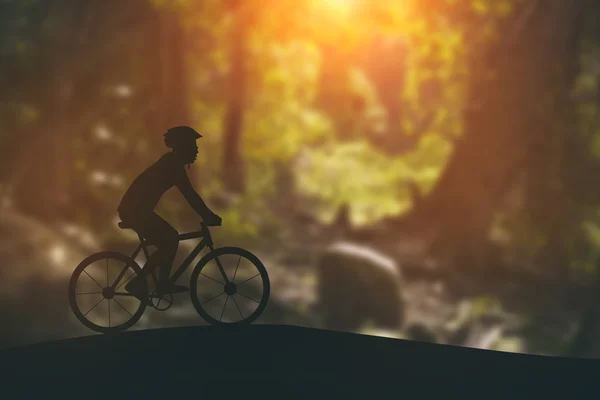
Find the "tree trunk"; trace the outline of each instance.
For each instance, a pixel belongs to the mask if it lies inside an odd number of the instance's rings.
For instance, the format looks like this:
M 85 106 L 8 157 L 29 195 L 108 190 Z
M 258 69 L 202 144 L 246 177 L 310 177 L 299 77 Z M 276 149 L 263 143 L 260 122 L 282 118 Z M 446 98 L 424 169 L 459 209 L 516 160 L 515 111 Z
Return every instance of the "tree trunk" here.
M 249 21 L 247 17 L 247 7 L 235 4 L 234 9 L 235 17 L 230 35 L 230 55 L 229 86 L 228 91 L 229 97 L 227 109 L 224 121 L 223 152 L 222 166 L 223 180 L 225 187 L 229 192 L 239 194 L 245 192 L 245 171 L 242 150 L 242 139 L 243 123 L 246 89 L 246 38 L 248 30 Z
M 188 90 L 186 62 L 185 58 L 186 42 L 186 35 L 180 21 L 181 17 L 172 11 L 164 10 L 159 13 L 160 33 L 159 37 L 160 65 L 160 90 L 162 101 L 162 128 L 167 129 L 174 126 L 191 124 L 188 105 L 189 94 Z
M 159 40 L 160 44 L 160 72 L 160 87 L 158 91 L 161 106 L 161 124 L 163 132 L 172 127 L 185 125 L 193 127 L 189 109 L 189 86 L 188 79 L 189 75 L 186 64 L 187 36 L 181 22 L 181 16 L 177 13 L 167 10 L 161 10 L 158 17 L 160 26 Z M 192 168 L 187 172 L 192 182 L 196 181 L 196 170 Z
M 68 218 L 74 209 L 72 195 L 74 155 L 73 142 L 90 124 L 89 114 L 97 107 L 97 102 L 88 99 L 94 96 L 94 90 L 83 84 L 94 74 L 90 72 L 105 57 L 111 55 L 113 36 L 106 37 L 104 33 L 118 31 L 122 36 L 137 28 L 130 17 L 140 14 L 140 8 L 136 7 L 134 15 L 131 6 L 119 8 L 120 12 L 115 14 L 113 8 L 103 2 L 93 5 L 77 3 L 78 7 L 50 6 L 50 15 L 61 22 L 51 35 L 39 36 L 40 51 L 35 60 L 35 70 L 20 86 L 22 101 L 34 105 L 41 114 L 40 120 L 30 128 L 26 139 L 27 145 L 14 156 L 12 161 L 13 169 L 8 185 L 15 196 L 14 201 L 23 213 L 51 221 Z M 107 25 L 107 15 L 115 25 Z
M 378 99 L 385 108 L 387 113 L 387 124 L 386 129 L 370 133 L 369 137 L 373 145 L 379 150 L 392 156 L 401 154 L 411 149 L 419 137 L 419 132 L 415 132 L 411 135 L 406 135 L 402 123 L 405 112 L 402 107 L 401 96 L 405 81 L 406 63 L 408 48 L 401 37 L 391 37 L 379 36 L 374 38 L 372 42 L 366 44 L 364 49 L 359 49 L 359 62 L 372 82 L 377 92 Z
M 596 358 L 600 357 L 600 270 L 600 266 L 596 262 L 596 283 L 591 291 L 588 303 L 583 311 L 578 329 L 566 351 L 565 356 L 574 357 L 583 357 Z M 596 21 L 600 16 L 600 5 L 596 1 L 588 0 L 586 9 L 585 26 L 587 36 L 596 42 L 600 41 L 600 30 Z M 572 135 L 565 140 L 568 147 L 575 145 Z M 580 179 L 579 184 L 585 186 Z M 581 195 L 586 196 L 583 192 Z
M 438 227 L 438 234 L 432 250 L 443 256 L 454 266 L 472 267 L 485 265 L 488 236 L 495 214 L 503 204 L 504 197 L 512 186 L 526 160 L 538 151 L 537 147 L 548 141 L 549 126 L 566 127 L 566 115 L 554 113 L 566 98 L 574 76 L 572 67 L 564 68 L 565 64 L 576 62 L 569 48 L 576 30 L 578 14 L 582 7 L 581 3 L 568 0 L 543 1 L 543 7 L 539 5 L 524 23 L 519 37 L 508 46 L 494 47 L 494 59 L 486 58 L 481 63 L 481 54 L 474 55 L 471 63 L 472 79 L 470 85 L 471 106 L 465 111 L 465 131 L 437 184 L 420 209 L 420 216 Z M 544 99 L 552 99 L 548 105 Z M 551 117 L 552 123 L 546 123 Z
M 13 183 L 17 203 L 23 212 L 52 223 L 65 217 L 69 207 L 69 203 L 71 155 L 67 120 L 69 107 L 73 89 L 72 83 L 65 74 L 57 71 L 49 80 L 46 93 L 44 115 L 34 129 L 42 131 L 33 145 L 21 150 L 28 153 L 27 161 L 16 166 L 23 169 L 15 174 Z

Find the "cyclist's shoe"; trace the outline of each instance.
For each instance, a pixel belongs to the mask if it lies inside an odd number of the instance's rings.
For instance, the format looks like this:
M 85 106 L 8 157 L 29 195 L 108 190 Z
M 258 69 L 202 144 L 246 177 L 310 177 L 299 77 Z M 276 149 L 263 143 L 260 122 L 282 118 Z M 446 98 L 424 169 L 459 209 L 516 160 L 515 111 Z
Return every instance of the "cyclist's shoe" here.
M 157 290 L 157 294 L 160 295 L 178 293 L 190 291 L 187 287 L 183 286 L 177 285 L 170 281 L 165 281 L 167 282 L 163 282 L 159 283 Z
M 148 306 L 152 306 L 151 298 L 150 300 L 145 282 L 134 278 L 130 283 L 125 286 L 126 291 L 132 294 L 144 304 Z

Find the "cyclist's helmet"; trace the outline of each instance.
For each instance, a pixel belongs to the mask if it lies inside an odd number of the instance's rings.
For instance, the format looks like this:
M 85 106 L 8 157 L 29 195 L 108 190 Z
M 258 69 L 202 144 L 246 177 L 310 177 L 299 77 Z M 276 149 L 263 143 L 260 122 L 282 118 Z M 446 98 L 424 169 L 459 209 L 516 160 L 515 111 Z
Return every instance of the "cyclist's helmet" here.
M 178 147 L 182 145 L 188 145 L 193 142 L 197 139 L 203 136 L 196 132 L 193 128 L 186 126 L 179 126 L 168 129 L 164 136 L 164 141 L 166 146 L 173 149 Z

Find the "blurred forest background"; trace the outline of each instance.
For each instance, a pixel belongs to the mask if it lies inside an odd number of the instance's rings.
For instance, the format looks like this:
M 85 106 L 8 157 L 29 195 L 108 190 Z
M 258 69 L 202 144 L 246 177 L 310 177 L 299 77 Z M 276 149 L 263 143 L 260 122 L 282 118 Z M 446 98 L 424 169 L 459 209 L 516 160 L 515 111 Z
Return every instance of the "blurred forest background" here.
M 89 334 L 72 315 L 67 298 L 68 278 L 79 262 L 92 252 L 108 249 L 132 253 L 136 244 L 136 234 L 118 229 L 116 207 L 131 180 L 167 150 L 161 136 L 169 126 L 190 125 L 201 133 L 198 160 L 188 172 L 198 192 L 225 223 L 213 230 L 217 246 L 240 245 L 260 256 L 272 278 L 272 299 L 260 322 L 292 324 L 482 348 L 548 355 L 600 356 L 600 291 L 597 266 L 600 253 L 600 93 L 600 1 L 583 0 L 1 0 L 0 7 L 0 339 L 2 347 Z M 182 295 L 167 313 L 148 310 L 136 328 L 204 324 Z M 157 211 L 181 233 L 198 229 L 200 220 L 175 189 L 166 194 Z

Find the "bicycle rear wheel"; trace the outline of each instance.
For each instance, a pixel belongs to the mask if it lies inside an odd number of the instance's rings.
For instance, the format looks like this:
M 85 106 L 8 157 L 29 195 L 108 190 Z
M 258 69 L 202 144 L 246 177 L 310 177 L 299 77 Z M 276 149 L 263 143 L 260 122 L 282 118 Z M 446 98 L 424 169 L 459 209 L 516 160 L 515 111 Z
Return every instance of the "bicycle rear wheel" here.
M 69 285 L 69 302 L 72 310 L 79 321 L 85 326 L 92 330 L 102 333 L 112 333 L 126 330 L 135 324 L 141 317 L 146 307 L 144 303 L 125 291 L 124 287 L 132 278 L 140 273 L 141 269 L 136 262 L 122 253 L 107 251 L 91 255 L 82 261 L 77 267 L 71 277 Z M 118 277 L 122 277 L 118 283 L 113 285 Z M 116 286 L 113 291 L 112 286 Z
M 239 325 L 252 323 L 262 314 L 268 302 L 270 294 L 270 282 L 267 271 L 261 261 L 254 255 L 245 249 L 234 247 L 223 247 L 210 252 L 200 260 L 191 275 L 190 292 L 192 302 L 196 310 L 203 319 L 214 325 Z M 223 267 L 230 284 L 226 284 L 217 264 L 217 259 Z

